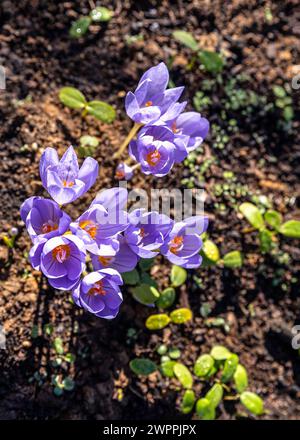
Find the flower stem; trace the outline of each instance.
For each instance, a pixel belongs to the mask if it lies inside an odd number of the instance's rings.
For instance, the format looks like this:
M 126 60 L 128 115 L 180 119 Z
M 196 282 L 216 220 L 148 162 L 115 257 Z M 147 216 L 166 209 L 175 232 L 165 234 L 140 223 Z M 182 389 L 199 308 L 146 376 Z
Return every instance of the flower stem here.
M 129 143 L 134 137 L 142 125 L 143 124 L 135 123 L 122 144 L 118 151 L 114 154 L 113 159 L 115 159 L 119 158 Z
M 141 165 L 142 164 L 138 163 L 133 166 L 132 167 L 132 171 L 133 171 L 139 168 Z

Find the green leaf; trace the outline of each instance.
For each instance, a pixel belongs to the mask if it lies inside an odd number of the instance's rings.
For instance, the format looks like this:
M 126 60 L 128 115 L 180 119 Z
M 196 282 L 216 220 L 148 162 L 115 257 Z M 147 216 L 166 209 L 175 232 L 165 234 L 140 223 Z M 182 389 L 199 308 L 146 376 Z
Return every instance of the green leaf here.
M 122 273 L 122 278 L 125 284 L 130 285 L 135 285 L 139 283 L 140 281 L 140 279 L 138 271 L 135 268 L 133 271 L 127 272 Z
M 183 387 L 187 389 L 192 388 L 193 384 L 193 380 L 192 376 L 190 372 L 186 366 L 182 364 L 177 362 L 174 366 L 174 373 L 176 377 L 179 381 Z
M 285 100 L 283 99 L 276 99 L 275 102 L 275 104 L 278 108 L 283 109 L 284 109 L 286 104 L 285 105 Z
M 151 374 L 156 371 L 158 367 L 157 366 L 154 362 L 149 359 L 145 358 L 136 358 L 131 361 L 129 365 L 130 365 L 131 370 L 137 375 L 142 375 L 147 376 Z
M 86 109 L 89 114 L 93 116 L 97 119 L 103 121 L 101 122 L 109 123 L 113 122 L 116 116 L 116 112 L 114 108 L 110 105 L 102 101 L 98 101 L 97 100 L 93 101 L 87 103 Z
M 214 364 L 214 359 L 208 354 L 202 354 L 196 361 L 194 367 L 194 374 L 199 377 L 205 377 L 209 373 L 212 368 Z
M 98 147 L 99 143 L 99 141 L 95 136 L 85 135 L 83 136 L 81 136 L 79 141 L 81 146 L 83 147 L 87 147 L 89 146 L 94 148 Z
M 279 232 L 285 236 L 287 237 L 294 238 L 300 238 L 300 221 L 294 220 L 290 220 L 281 225 Z
M 168 315 L 164 314 L 155 314 L 148 317 L 145 324 L 148 329 L 151 330 L 158 330 L 162 329 L 168 325 L 171 321 L 171 320 Z
M 280 213 L 274 210 L 268 210 L 265 214 L 264 216 L 265 220 L 271 227 L 277 231 L 279 229 L 282 222 L 282 217 Z
M 160 308 L 165 309 L 171 307 L 175 301 L 176 295 L 174 288 L 170 287 L 162 291 L 159 298 L 156 302 L 156 306 Z
M 64 353 L 63 342 L 61 338 L 60 337 L 56 337 L 54 340 L 53 345 L 56 352 L 58 354 L 62 355 Z
M 171 347 L 168 352 L 169 357 L 172 359 L 179 359 L 181 355 L 181 351 L 179 349 L 175 347 Z
M 155 288 L 156 290 L 158 287 L 158 285 L 155 279 L 154 279 L 146 272 L 142 272 L 140 276 L 141 282 L 141 283 L 146 284 Z
M 218 361 L 225 360 L 231 356 L 231 354 L 229 350 L 225 347 L 220 345 L 217 345 L 213 347 L 210 354 L 214 359 Z
M 39 330 L 37 325 L 33 325 L 32 329 L 31 330 L 31 338 L 36 339 L 39 335 Z
M 205 398 L 206 399 L 209 401 L 211 406 L 215 409 L 220 403 L 222 399 L 223 395 L 223 388 L 220 384 L 216 383 L 217 384 L 214 384 L 210 390 L 206 393 Z
M 68 353 L 64 356 L 64 360 L 69 363 L 74 363 L 76 359 L 76 356 L 75 355 L 71 353 Z
M 214 242 L 208 239 L 204 241 L 201 251 L 201 255 L 203 256 L 203 263 L 205 266 L 214 265 L 219 261 L 220 257 L 219 249 L 218 248 Z
M 266 253 L 270 252 L 273 246 L 273 242 L 272 238 L 273 236 L 272 232 L 266 229 L 262 230 L 260 230 L 259 233 L 260 249 L 262 253 Z
M 239 361 L 239 359 L 237 355 L 235 354 L 233 354 L 227 358 L 225 362 L 221 377 L 221 381 L 224 383 L 227 383 L 233 376 L 237 368 Z
M 172 286 L 174 287 L 178 287 L 184 284 L 186 280 L 187 276 L 187 272 L 184 268 L 174 265 L 173 264 L 171 271 L 171 277 L 170 275 Z
M 246 391 L 241 394 L 240 399 L 242 404 L 253 414 L 258 415 L 262 415 L 264 412 L 264 404 L 262 399 L 256 394 L 252 392 Z
M 89 27 L 91 23 L 91 18 L 86 16 L 87 17 L 82 17 L 74 22 L 72 24 L 70 29 L 69 34 L 71 38 L 79 38 L 83 36 L 87 32 Z
M 178 30 L 173 32 L 173 37 L 178 41 L 193 51 L 198 51 L 199 47 L 197 42 L 194 38 L 192 34 L 188 32 L 180 30 Z
M 138 286 L 131 289 L 133 296 L 136 300 L 142 304 L 146 305 L 150 305 L 154 303 L 159 297 L 159 293 L 155 287 L 151 286 L 148 284 L 142 284 Z
M 210 314 L 212 310 L 210 304 L 208 303 L 203 303 L 200 308 L 200 313 L 203 318 L 206 318 Z
M 62 103 L 68 107 L 74 109 L 83 109 L 86 105 L 86 100 L 84 96 L 78 89 L 71 87 L 65 87 L 60 90 L 59 94 L 59 98 Z
M 63 381 L 62 383 L 63 387 L 66 391 L 72 391 L 74 389 L 75 385 L 75 383 L 72 378 L 68 377 L 66 377 Z
M 191 310 L 186 308 L 180 308 L 175 310 L 170 313 L 170 317 L 173 323 L 178 324 L 182 324 L 192 319 L 193 316 Z
M 186 390 L 183 396 L 182 402 L 181 405 L 181 411 L 183 414 L 187 414 L 191 412 L 194 406 L 195 402 L 195 394 L 193 390 Z
M 56 395 L 54 396 L 60 397 L 63 393 L 63 389 L 56 386 L 55 388 L 54 386 L 53 393 Z
M 146 258 L 141 258 L 139 262 L 139 266 L 142 271 L 146 271 L 150 270 L 153 265 L 153 264 L 155 260 L 154 258 L 150 258 L 144 259 Z
M 286 106 L 283 111 L 283 114 L 284 118 L 287 122 L 291 121 L 294 117 L 294 111 L 292 107 L 290 106 Z
M 286 96 L 286 92 L 284 88 L 280 86 L 276 85 L 274 86 L 273 87 L 273 91 L 274 95 L 278 98 L 284 98 Z
M 91 18 L 93 22 L 106 22 L 110 21 L 113 15 L 113 11 L 110 10 L 105 7 L 97 7 L 90 12 L 90 18 Z
M 225 267 L 230 268 L 238 268 L 242 267 L 243 261 L 242 255 L 240 251 L 231 251 L 224 255 L 223 259 L 223 263 Z
M 45 334 L 49 336 L 53 333 L 54 328 L 52 324 L 50 323 L 46 324 L 45 324 L 43 329 L 44 329 Z
M 239 208 L 240 211 L 252 226 L 256 229 L 263 229 L 265 225 L 264 222 L 261 212 L 258 209 L 254 204 L 247 202 L 242 204 Z
M 174 370 L 174 366 L 175 366 L 177 362 L 175 361 L 168 360 L 161 363 L 161 369 L 164 376 L 171 378 L 175 377 Z
M 202 398 L 198 400 L 196 404 L 196 414 L 203 420 L 214 420 L 215 418 L 215 410 L 211 405 L 209 400 L 205 398 Z
M 166 354 L 168 350 L 168 348 L 165 344 L 161 344 L 157 349 L 157 353 L 162 356 Z
M 235 387 L 238 393 L 242 393 L 248 386 L 248 377 L 247 372 L 244 366 L 240 364 L 239 363 L 234 374 L 234 379 Z
M 223 70 L 224 64 L 224 62 L 221 56 L 217 53 L 212 51 L 208 51 L 204 50 L 204 51 L 199 52 L 199 57 L 200 61 L 208 72 L 213 73 L 219 73 Z

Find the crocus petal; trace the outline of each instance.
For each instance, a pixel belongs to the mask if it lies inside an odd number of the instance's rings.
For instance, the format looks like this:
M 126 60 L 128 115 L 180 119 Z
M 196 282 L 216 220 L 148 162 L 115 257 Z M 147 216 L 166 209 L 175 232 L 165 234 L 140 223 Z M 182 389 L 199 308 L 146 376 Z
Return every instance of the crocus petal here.
M 32 208 L 34 200 L 39 199 L 43 199 L 40 197 L 33 196 L 25 200 L 21 206 L 20 210 L 20 214 L 23 221 L 25 224 L 27 216 L 29 212 Z
M 115 210 L 123 209 L 126 207 L 127 203 L 128 193 L 126 189 L 125 188 L 121 188 L 115 187 L 117 188 L 113 188 L 106 190 L 105 190 L 99 193 L 94 200 L 91 205 L 92 206 L 95 204 L 99 204 L 103 206 L 107 211 L 110 209 L 117 209 Z
M 57 152 L 55 149 L 48 147 L 43 153 L 41 157 L 39 167 L 40 171 L 40 175 L 43 185 L 46 189 L 46 176 L 47 170 L 48 168 L 53 166 L 58 165 L 59 161 Z
M 33 268 L 37 270 L 40 270 L 40 266 L 41 256 L 43 250 L 44 244 L 45 244 L 47 240 L 45 239 L 39 239 L 30 250 L 29 255 L 30 262 Z
M 161 91 L 162 92 L 165 90 L 168 84 L 169 80 L 169 73 L 166 65 L 162 62 L 156 66 L 152 67 L 145 72 L 142 76 L 139 83 L 140 84 L 147 79 L 151 81 L 148 87 L 148 90 L 149 96 L 154 95 Z
M 68 180 L 68 177 L 73 175 L 78 176 L 79 169 L 77 156 L 73 147 L 74 146 L 70 146 L 65 152 L 62 157 L 60 161 L 60 166 L 63 166 L 65 170 L 66 175 L 65 179 Z
M 90 157 L 87 157 L 84 161 L 79 171 L 78 175 L 78 179 L 83 182 L 84 182 L 85 186 L 84 187 L 84 192 L 88 191 L 95 182 L 98 176 L 99 171 L 99 167 L 98 162 L 94 159 Z
M 136 114 L 137 115 L 138 113 L 140 108 L 137 100 L 135 96 L 132 92 L 128 92 L 125 99 L 125 104 L 126 112 L 129 117 L 134 120 Z
M 184 87 L 175 87 L 177 88 L 172 88 L 165 91 L 163 101 L 161 107 L 161 113 L 163 114 L 168 110 L 170 106 L 178 100 L 182 94 L 184 89 Z

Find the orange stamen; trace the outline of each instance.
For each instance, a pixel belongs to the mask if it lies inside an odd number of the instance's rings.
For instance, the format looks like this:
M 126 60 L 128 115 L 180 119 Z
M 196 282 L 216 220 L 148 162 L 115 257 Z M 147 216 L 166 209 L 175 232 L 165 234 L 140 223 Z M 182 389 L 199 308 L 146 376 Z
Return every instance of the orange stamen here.
M 65 180 L 63 180 L 63 186 L 66 187 L 70 187 L 74 186 L 74 183 L 76 182 L 71 181 L 69 182 Z
M 43 234 L 45 234 L 53 231 L 58 229 L 58 225 L 54 223 L 52 224 L 50 224 L 50 221 L 49 223 L 45 223 L 43 224 L 41 229 Z
M 95 223 L 89 220 L 85 220 L 87 221 L 81 221 L 79 224 L 80 228 L 85 230 L 90 236 L 93 239 L 95 239 L 97 232 L 97 225 L 93 224 Z
M 96 282 L 92 288 L 88 291 L 88 294 L 93 295 L 99 295 L 103 296 L 106 295 L 106 292 L 104 288 L 103 289 L 103 284 L 101 280 L 97 282 Z
M 52 250 L 52 254 L 53 258 L 57 260 L 60 263 L 62 263 L 68 259 L 70 255 L 70 249 L 69 245 L 62 245 L 58 246 Z
M 109 257 L 99 256 L 98 259 L 100 263 L 104 266 L 108 266 L 109 264 L 113 259 L 113 257 Z
M 176 122 L 174 121 L 171 128 L 172 128 L 173 133 L 178 133 L 179 131 L 179 129 L 177 129 Z
M 125 177 L 125 172 L 121 170 L 117 170 L 115 174 L 115 176 L 117 179 L 121 179 Z
M 169 251 L 176 255 L 180 249 L 183 243 L 183 237 L 181 236 L 175 236 L 171 241 L 169 245 Z
M 145 103 L 145 107 L 149 107 L 153 105 L 153 102 L 149 100 L 150 101 L 148 101 Z
M 161 157 L 161 155 L 158 150 L 155 149 L 155 150 L 151 152 L 146 155 L 146 159 L 147 163 L 151 166 L 155 166 L 160 159 Z

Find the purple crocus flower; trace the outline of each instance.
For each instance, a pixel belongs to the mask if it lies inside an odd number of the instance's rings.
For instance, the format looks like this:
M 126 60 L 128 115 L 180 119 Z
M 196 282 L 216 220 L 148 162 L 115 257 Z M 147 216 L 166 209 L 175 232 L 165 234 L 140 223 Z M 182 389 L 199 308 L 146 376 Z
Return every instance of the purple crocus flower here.
M 31 197 L 23 203 L 20 210 L 22 219 L 25 222 L 27 230 L 33 242 L 38 238 L 36 237 L 49 239 L 55 236 L 64 234 L 68 228 L 71 220 L 69 216 L 61 210 L 57 203 L 49 199 L 45 199 L 41 197 Z
M 52 148 L 47 148 L 42 155 L 40 162 L 40 174 L 43 185 L 55 201 L 60 205 L 71 203 L 87 191 L 88 191 L 95 182 L 98 175 L 99 167 L 97 161 L 90 157 L 85 159 L 80 169 L 79 168 L 76 153 L 71 145 L 66 151 L 60 160 L 59 159 L 56 150 Z
M 90 208 L 81 215 L 76 221 L 71 223 L 70 226 L 71 231 L 84 242 L 87 250 L 95 254 L 105 256 L 111 256 L 116 254 L 119 249 L 119 242 L 116 237 L 116 235 L 126 229 L 128 222 L 126 212 L 121 220 L 117 220 L 114 218 L 110 218 L 108 211 L 100 204 L 93 204 Z
M 146 174 L 152 174 L 158 177 L 164 176 L 168 173 L 175 163 L 181 162 L 187 155 L 187 151 L 183 140 L 179 139 L 175 143 L 175 136 L 171 129 L 165 126 L 146 126 L 140 131 L 136 140 L 131 141 L 129 148 L 129 153 L 131 157 L 141 164 L 142 171 Z
M 186 112 L 181 114 L 176 118 L 167 122 L 172 130 L 175 136 L 175 142 L 182 141 L 185 145 L 188 152 L 190 152 L 197 148 L 203 141 L 206 137 L 209 131 L 209 123 L 207 119 L 201 116 L 201 114 L 196 112 Z
M 37 240 L 30 252 L 30 258 L 33 268 L 40 269 L 47 278 L 51 286 L 57 289 L 64 290 L 72 289 L 78 282 L 82 272 L 85 268 L 85 258 L 86 254 L 84 244 L 79 238 L 71 234 L 55 237 L 48 240 L 43 238 Z
M 134 122 L 141 124 L 149 124 L 159 119 L 179 99 L 185 87 L 179 87 L 166 90 L 169 80 L 169 73 L 167 67 L 163 62 L 146 71 L 141 78 L 134 93 L 128 92 L 125 102 L 125 106 L 127 114 Z M 173 117 L 176 117 L 177 108 L 173 108 L 175 112 Z
M 139 258 L 131 249 L 126 242 L 124 237 L 120 235 L 118 238 L 119 244 L 119 248 L 118 252 L 114 255 L 104 256 L 95 255 L 91 254 L 91 258 L 94 270 L 97 270 L 107 268 L 112 268 L 116 270 L 121 273 L 125 272 L 129 272 L 133 270 L 136 266 L 138 262 Z
M 90 273 L 84 277 L 80 283 L 75 288 L 72 293 L 75 303 L 80 307 L 99 317 L 107 319 L 111 319 L 115 318 L 119 311 L 119 307 L 123 300 L 122 294 L 119 288 L 123 283 L 121 276 L 115 269 L 103 269 L 98 271 Z
M 131 167 L 125 163 L 120 163 L 117 167 L 115 174 L 115 178 L 119 180 L 125 180 L 127 181 L 131 179 L 133 175 L 133 171 L 132 167 Z
M 129 225 L 123 234 L 128 245 L 135 254 L 142 258 L 152 258 L 159 254 L 159 249 L 165 241 L 165 238 L 171 230 L 173 225 L 173 221 L 165 215 L 154 212 L 147 212 L 143 209 L 137 209 L 129 214 Z
M 194 216 L 196 217 L 191 217 L 181 222 L 175 223 L 170 233 L 166 238 L 165 242 L 161 248 L 161 253 L 172 263 L 189 269 L 199 267 L 202 261 L 202 257 L 199 255 L 202 245 L 202 241 L 200 237 L 201 234 L 206 231 L 208 224 L 208 219 L 200 216 Z

